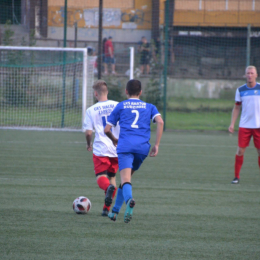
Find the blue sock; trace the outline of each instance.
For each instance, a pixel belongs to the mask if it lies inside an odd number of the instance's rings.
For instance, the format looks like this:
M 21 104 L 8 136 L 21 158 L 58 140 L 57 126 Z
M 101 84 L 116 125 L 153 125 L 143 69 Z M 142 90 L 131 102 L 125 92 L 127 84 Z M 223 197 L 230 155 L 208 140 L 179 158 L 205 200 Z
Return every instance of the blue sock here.
M 117 193 L 115 204 L 112 210 L 112 212 L 115 212 L 119 213 L 124 201 L 123 192 L 122 193 L 122 188 L 118 188 Z
M 132 187 L 131 183 L 124 183 L 122 188 L 123 192 L 123 196 L 126 204 L 127 204 L 128 200 L 132 198 Z

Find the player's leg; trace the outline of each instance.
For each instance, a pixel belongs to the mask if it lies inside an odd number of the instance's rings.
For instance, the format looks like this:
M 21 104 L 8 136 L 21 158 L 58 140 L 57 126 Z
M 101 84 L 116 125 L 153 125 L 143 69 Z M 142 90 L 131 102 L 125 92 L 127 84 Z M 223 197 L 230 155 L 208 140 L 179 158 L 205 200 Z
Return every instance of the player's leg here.
M 107 175 L 107 170 L 109 169 L 110 165 L 109 157 L 103 157 L 97 156 L 94 154 L 93 154 L 94 172 L 95 170 L 96 180 L 99 187 L 99 188 L 105 191 L 105 194 L 107 194 L 108 190 L 110 195 L 111 191 L 113 193 L 115 189 L 115 185 L 111 185 L 110 181 Z M 104 212 L 102 212 L 102 216 L 103 214 Z M 104 211 L 104 207 L 103 210 Z
M 124 199 L 126 204 L 126 208 L 124 216 L 124 221 L 125 223 L 129 223 L 132 218 L 134 206 L 135 206 L 135 200 L 133 199 L 132 192 L 131 176 L 132 170 L 131 168 L 126 168 L 120 171 L 121 182 L 123 194 Z
M 134 159 L 134 155 L 130 153 L 118 153 L 118 158 L 120 174 L 122 190 L 121 198 L 123 197 L 124 200 L 127 205 L 124 217 L 124 221 L 127 223 L 131 220 L 133 208 L 135 204 L 134 200 L 132 197 L 132 188 L 131 179 L 133 163 Z
M 97 181 L 98 186 L 103 190 L 104 190 L 106 196 L 107 191 L 110 186 L 111 185 L 108 177 L 107 178 L 107 173 L 106 171 L 102 173 L 100 173 L 96 175 Z M 103 207 L 102 214 L 100 215 L 104 216 L 107 216 L 110 209 L 110 206 L 106 206 L 105 203 Z
M 126 204 L 128 200 L 132 198 L 132 193 L 131 176 L 132 168 L 125 168 L 120 171 L 121 184 L 123 192 L 123 194 Z
M 115 177 L 116 173 L 118 170 L 118 158 L 116 157 L 110 157 L 108 158 L 109 162 L 109 167 L 107 171 L 108 176 L 113 179 L 109 179 L 111 180 L 109 181 L 113 180 L 112 181 L 106 192 L 105 201 L 105 205 L 109 208 L 112 203 L 112 201 L 116 193 L 116 183 L 115 179 L 112 178 Z
M 107 176 L 107 169 L 109 168 L 110 164 L 108 157 L 105 157 L 97 156 L 94 154 L 93 154 L 94 172 L 95 170 L 96 180 L 98 185 L 102 190 L 106 191 L 108 187 L 110 184 L 110 182 Z
M 126 203 L 126 208 L 124 216 L 124 222 L 127 223 L 132 219 L 133 211 L 135 205 L 135 201 L 133 198 L 132 194 L 132 190 L 131 177 L 134 172 L 134 171 L 138 170 L 142 163 L 146 157 L 145 155 L 139 154 L 132 154 L 128 154 L 120 155 L 119 159 L 119 163 L 121 182 L 123 193 L 124 198 Z M 120 162 L 120 158 L 121 156 L 121 160 Z
M 124 199 L 123 192 L 121 184 L 120 184 L 118 188 L 115 204 L 112 210 L 112 212 L 108 214 L 108 216 L 111 220 L 116 221 L 117 217 L 117 216 L 119 213 L 124 202 Z M 134 171 L 132 169 L 131 175 L 133 175 Z
M 235 158 L 234 172 L 234 176 L 235 176 L 232 182 L 232 184 L 238 184 L 240 179 L 240 171 L 242 167 L 244 158 L 244 154 L 246 149 L 246 147 L 237 147 L 237 150 Z
M 232 182 L 232 184 L 238 184 L 240 179 L 240 171 L 242 167 L 244 158 L 244 154 L 246 150 L 246 147 L 250 145 L 249 144 L 252 134 L 251 129 L 241 128 L 239 128 L 238 137 L 238 145 L 236 154 L 235 158 L 234 173 L 235 177 Z
M 116 221 L 117 217 L 117 216 L 119 213 L 124 202 L 124 200 L 122 188 L 121 184 L 120 184 L 117 190 L 117 194 L 115 204 L 113 208 L 112 207 L 112 212 L 108 214 L 108 216 L 111 220 Z
M 113 194 L 112 192 L 112 197 L 111 199 L 113 200 L 116 194 L 117 190 L 116 183 L 116 179 L 115 174 L 107 172 L 107 176 L 110 182 L 110 184 L 112 184 L 115 188 Z M 102 216 L 108 216 L 110 209 L 111 205 L 107 206 L 105 202 L 104 201 Z M 112 178 L 111 175 L 114 175 Z M 105 196 L 107 195 L 105 192 Z

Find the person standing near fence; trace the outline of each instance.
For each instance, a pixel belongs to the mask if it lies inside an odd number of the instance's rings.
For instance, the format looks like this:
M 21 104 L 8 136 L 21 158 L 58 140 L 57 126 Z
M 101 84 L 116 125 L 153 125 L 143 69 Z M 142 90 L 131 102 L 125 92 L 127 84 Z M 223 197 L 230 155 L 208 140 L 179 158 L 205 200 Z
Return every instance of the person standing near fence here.
M 147 41 L 146 37 L 143 36 L 141 40 L 140 47 L 139 45 L 140 58 L 140 62 L 141 68 L 140 66 L 141 74 L 144 74 L 144 71 L 146 67 L 146 73 L 149 74 L 150 72 L 150 64 L 149 66 L 150 58 L 150 45 Z
M 87 109 L 85 118 L 83 126 L 83 129 L 85 132 L 87 144 L 87 149 L 89 152 L 93 150 L 93 157 L 94 169 L 97 183 L 100 188 L 105 191 L 105 203 L 103 209 L 102 216 L 107 216 L 110 209 L 111 204 L 116 192 L 116 173 L 118 170 L 118 159 L 116 149 L 112 142 L 104 133 L 104 128 L 106 125 L 107 116 L 109 116 L 112 111 L 116 106 L 118 102 L 107 99 L 108 91 L 106 82 L 102 80 L 97 80 L 93 86 L 94 94 L 95 98 L 99 101 L 97 103 Z M 112 130 L 114 135 L 118 137 L 119 135 L 119 125 L 116 125 Z M 93 147 L 92 146 L 92 133 L 95 128 L 95 137 Z
M 110 37 L 109 35 L 107 42 L 106 40 L 105 45 L 105 61 L 104 65 L 105 69 L 105 74 L 108 75 L 108 65 L 111 64 L 112 70 L 112 74 L 116 75 L 115 66 L 115 61 L 114 52 L 114 48 L 111 35 Z
M 240 180 L 240 171 L 243 163 L 244 155 L 246 149 L 249 145 L 252 136 L 253 136 L 254 144 L 257 150 L 258 156 L 258 164 L 260 169 L 260 84 L 256 82 L 257 76 L 257 70 L 255 66 L 248 66 L 245 71 L 246 80 L 247 82 L 236 90 L 235 99 L 235 104 L 232 112 L 231 123 L 229 127 L 229 132 L 233 134 L 235 123 L 239 115 L 241 106 L 242 106 L 242 111 L 239 125 L 238 138 L 238 145 L 236 154 L 235 158 L 235 162 L 234 171 L 235 177 L 232 182 L 232 184 L 238 184 Z

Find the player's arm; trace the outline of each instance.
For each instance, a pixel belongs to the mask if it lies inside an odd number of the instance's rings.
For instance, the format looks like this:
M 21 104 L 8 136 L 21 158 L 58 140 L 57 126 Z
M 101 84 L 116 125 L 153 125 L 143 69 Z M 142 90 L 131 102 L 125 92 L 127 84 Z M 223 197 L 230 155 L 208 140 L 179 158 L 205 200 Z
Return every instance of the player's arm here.
M 156 139 L 154 147 L 151 149 L 150 156 L 153 157 L 157 156 L 159 148 L 160 141 L 163 133 L 163 130 L 164 122 L 161 116 L 159 115 L 155 117 L 154 120 L 156 122 L 157 126 L 156 135 Z
M 85 133 L 87 143 L 87 147 L 86 145 L 88 151 L 92 151 L 92 130 L 86 130 Z
M 236 102 L 232 111 L 231 122 L 228 130 L 229 130 L 230 133 L 233 133 L 234 131 L 235 124 L 238 117 L 240 113 L 241 103 L 242 102 Z
M 113 142 L 114 146 L 117 146 L 118 140 L 112 133 L 111 130 L 112 126 L 108 124 L 107 124 L 104 130 L 104 132 L 111 141 Z

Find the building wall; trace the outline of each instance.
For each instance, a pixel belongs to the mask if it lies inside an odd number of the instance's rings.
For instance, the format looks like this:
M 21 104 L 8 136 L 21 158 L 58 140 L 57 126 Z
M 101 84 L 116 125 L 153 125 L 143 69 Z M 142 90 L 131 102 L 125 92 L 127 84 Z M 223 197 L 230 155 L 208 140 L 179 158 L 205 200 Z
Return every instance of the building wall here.
M 152 5 L 151 0 L 135 0 L 115 1 L 110 0 L 104 1 L 103 10 L 103 28 L 124 29 L 151 29 L 151 13 Z M 68 1 L 68 5 L 67 22 L 69 27 L 73 26 L 76 21 L 79 27 L 98 28 L 98 23 L 99 9 L 98 11 L 99 2 L 98 0 L 88 1 L 85 0 L 81 1 L 78 0 L 74 1 L 70 0 L 72 1 Z M 63 27 L 64 18 L 64 1 L 58 0 L 48 0 L 48 26 Z
M 253 27 L 260 27 L 260 0 L 175 0 L 175 7 L 173 25 L 176 26 L 206 27 L 210 26 L 215 27 L 247 27 L 248 23 Z M 139 41 L 142 36 L 146 36 L 149 41 L 151 37 L 152 15 L 152 0 L 107 0 L 103 2 L 103 33 L 105 37 L 110 35 L 114 37 L 114 41 L 131 42 Z M 73 41 L 74 35 L 74 26 L 76 22 L 79 29 L 79 40 L 84 40 L 97 41 L 98 37 L 97 31 L 98 27 L 98 12 L 99 0 L 68 0 L 67 24 L 68 28 L 68 39 Z M 62 39 L 63 35 L 64 17 L 64 0 L 48 0 L 48 38 L 53 39 Z M 160 0 L 160 25 L 164 25 L 165 0 Z
M 190 0 L 175 0 L 175 11 L 173 24 L 179 26 L 215 26 L 246 27 L 249 23 L 251 26 L 260 27 L 260 1 L 256 0 Z
M 151 20 L 152 0 L 125 0 L 123 1 L 107 0 L 103 2 L 103 37 L 112 36 L 115 42 L 139 42 L 142 36 L 146 36 L 150 41 L 151 35 Z M 99 1 L 95 0 L 91 1 L 87 0 L 68 0 L 67 23 L 68 28 L 67 33 L 68 40 L 74 40 L 74 29 L 75 23 L 77 23 L 78 29 L 78 40 L 94 41 L 98 41 L 98 31 Z M 64 14 L 64 0 L 48 0 L 48 38 L 53 39 L 63 39 Z

